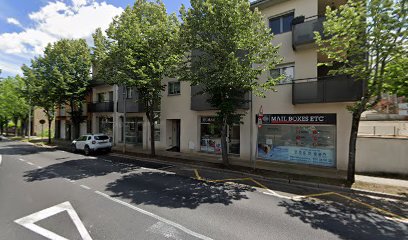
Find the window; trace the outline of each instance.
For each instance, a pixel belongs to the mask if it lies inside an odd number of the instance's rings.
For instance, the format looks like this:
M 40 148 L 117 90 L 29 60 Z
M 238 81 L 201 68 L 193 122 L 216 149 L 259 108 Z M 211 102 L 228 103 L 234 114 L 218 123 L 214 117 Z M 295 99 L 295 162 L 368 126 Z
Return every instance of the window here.
M 215 117 L 210 116 L 208 117 L 201 117 L 200 130 L 200 151 L 210 153 L 221 153 L 221 135 L 219 127 L 216 125 L 215 121 Z
M 111 117 L 99 117 L 99 133 L 103 133 L 109 136 L 113 136 L 113 118 Z
M 106 92 L 98 93 L 98 102 L 100 103 L 104 102 L 108 102 L 113 101 L 113 91 L 109 91 L 111 92 Z
M 137 117 L 132 117 L 126 118 L 126 124 L 124 124 L 123 123 L 124 119 L 125 118 L 121 117 L 122 124 L 121 129 L 121 142 L 123 142 L 124 135 L 126 138 L 126 143 L 130 144 L 141 145 L 143 140 L 143 118 Z M 123 125 L 127 128 L 124 129 Z
M 292 27 L 291 24 L 294 17 L 294 13 L 292 12 L 278 17 L 276 17 L 269 19 L 269 26 L 274 34 L 276 35 L 282 33 L 288 32 L 291 31 Z
M 176 82 L 169 82 L 168 85 L 168 95 L 179 95 L 180 93 L 180 82 L 176 81 L 178 82 L 174 81 Z
M 86 141 L 87 137 L 88 136 L 81 136 L 80 139 L 79 137 L 77 141 Z
M 105 135 L 100 135 L 102 136 L 96 136 L 94 137 L 96 141 L 97 140 L 108 140 L 109 138 L 109 137 Z
M 100 102 L 101 103 L 106 101 L 106 96 L 105 95 L 107 94 L 103 93 L 98 93 L 98 102 Z
M 284 77 L 280 82 L 279 84 L 287 84 L 292 83 L 292 82 L 294 79 L 294 73 L 295 67 L 292 65 L 283 65 L 285 66 L 281 66 L 275 69 L 270 70 L 270 75 L 272 78 L 276 78 L 280 76 L 280 75 L 284 75 Z
M 155 122 L 154 136 L 154 140 L 156 141 L 160 141 L 160 112 L 155 112 L 154 115 L 155 113 L 154 120 L 155 118 L 154 124 Z
M 132 98 L 132 91 L 133 93 L 132 89 L 133 91 L 132 87 L 126 87 L 126 98 L 128 99 Z
M 332 167 L 336 167 L 336 114 L 322 114 L 264 114 L 262 120 L 262 127 L 258 131 L 258 141 L 257 157 L 266 160 L 281 161 L 295 163 Z

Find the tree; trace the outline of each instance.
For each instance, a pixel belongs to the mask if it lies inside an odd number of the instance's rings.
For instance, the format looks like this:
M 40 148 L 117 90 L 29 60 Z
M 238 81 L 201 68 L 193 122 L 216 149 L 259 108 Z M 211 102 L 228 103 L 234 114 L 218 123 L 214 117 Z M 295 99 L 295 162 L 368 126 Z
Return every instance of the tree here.
M 331 36 L 326 39 L 317 32 L 315 33 L 316 39 L 320 52 L 327 56 L 330 60 L 324 64 L 330 66 L 337 62 L 340 67 L 329 72 L 329 74 L 346 74 L 351 76 L 357 81 L 363 81 L 365 86 L 363 91 L 362 98 L 347 108 L 352 114 L 352 122 L 349 146 L 349 152 L 347 180 L 349 184 L 354 183 L 356 142 L 361 113 L 375 106 L 381 99 L 381 94 L 386 91 L 397 91 L 399 84 L 406 80 L 407 65 L 398 64 L 402 56 L 406 57 L 408 32 L 407 9 L 407 0 L 351 0 L 337 9 L 326 8 L 326 20 L 324 24 L 324 36 Z
M 69 113 L 73 124 L 73 134 L 75 138 L 79 137 L 80 128 L 80 124 L 83 120 L 82 111 L 83 113 L 83 103 L 85 98 L 89 92 L 91 61 L 90 49 L 89 49 L 85 40 L 83 39 L 75 40 L 67 39 L 63 39 L 47 46 L 44 51 L 44 56 L 38 60 L 40 60 L 42 79 L 47 79 L 50 87 L 57 94 L 58 98 L 56 103 L 59 105 L 69 105 L 70 109 Z
M 43 57 L 39 57 L 31 60 L 31 67 L 24 65 L 22 66 L 22 70 L 25 77 L 23 78 L 25 86 L 24 91 L 25 97 L 31 106 L 36 106 L 42 108 L 47 117 L 48 123 L 48 143 L 51 144 L 51 124 L 54 119 L 55 115 L 55 111 L 59 98 L 58 92 L 55 87 L 56 85 L 51 82 L 52 78 L 47 78 L 47 75 L 45 63 L 45 59 Z
M 164 4 L 159 0 L 152 2 L 145 0 L 137 0 L 133 7 L 127 7 L 122 14 L 114 19 L 107 31 L 108 41 L 104 40 L 100 31 L 94 34 L 95 47 L 94 52 L 95 59 L 103 62 L 102 66 L 98 64 L 97 75 L 95 77 L 104 79 L 109 83 L 122 85 L 128 87 L 134 87 L 139 93 L 139 101 L 143 104 L 146 115 L 150 125 L 150 137 L 151 155 L 155 157 L 155 143 L 154 134 L 155 122 L 158 117 L 155 113 L 160 107 L 161 95 L 164 88 L 162 81 L 163 77 L 168 75 L 173 67 L 179 60 L 183 54 L 177 46 L 179 34 L 179 22 L 175 14 L 168 15 Z M 103 52 L 107 52 L 106 56 Z
M 18 133 L 18 123 L 20 119 L 21 125 L 24 130 L 25 125 L 24 123 L 27 118 L 29 107 L 23 96 L 22 91 L 23 87 L 23 83 L 22 79 L 18 76 L 14 77 L 8 77 L 4 79 L 0 82 L 0 117 L 1 131 L 3 131 L 3 127 L 12 119 L 16 127 L 15 134 L 17 137 Z
M 201 85 L 203 94 L 207 95 L 211 106 L 217 109 L 217 122 L 220 127 L 221 137 L 222 158 L 225 165 L 229 165 L 227 147 L 227 131 L 228 125 L 239 123 L 243 114 L 238 112 L 239 107 L 246 102 L 242 96 L 249 91 L 263 97 L 265 92 L 272 89 L 278 79 L 258 80 L 261 74 L 273 68 L 281 60 L 278 54 L 278 46 L 274 46 L 271 42 L 273 37 L 261 14 L 257 9 L 251 11 L 249 1 L 245 0 L 191 0 L 191 8 L 187 10 L 182 5 L 181 14 L 183 22 L 181 33 L 181 44 L 186 52 L 192 49 L 192 54 L 185 58 L 179 70 L 179 79 L 183 81 L 190 81 L 192 85 Z

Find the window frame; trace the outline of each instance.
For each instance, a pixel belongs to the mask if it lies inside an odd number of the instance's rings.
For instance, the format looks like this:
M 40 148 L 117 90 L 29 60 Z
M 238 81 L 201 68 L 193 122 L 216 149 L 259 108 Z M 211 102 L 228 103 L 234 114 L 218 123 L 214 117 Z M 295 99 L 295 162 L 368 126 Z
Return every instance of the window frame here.
M 181 86 L 180 81 L 169 81 L 168 84 L 168 95 L 170 96 L 181 95 Z M 174 87 L 177 83 L 178 85 L 178 92 L 174 92 L 174 88 L 175 89 Z M 171 92 L 171 88 L 173 91 L 173 92 Z
M 268 18 L 268 26 L 271 30 L 271 34 L 272 33 L 275 35 L 283 34 L 284 33 L 290 32 L 292 31 L 292 27 L 291 26 L 289 31 L 283 31 L 284 27 L 283 26 L 283 21 L 284 17 L 289 16 L 287 15 L 292 15 L 292 21 L 295 17 L 295 11 L 293 8 L 292 10 L 276 15 L 272 16 Z M 279 25 L 280 28 L 278 33 L 274 33 L 271 26 L 270 22 L 277 19 L 279 19 Z
M 272 77 L 271 71 L 278 70 L 279 70 L 279 75 L 284 75 L 283 69 L 292 68 L 293 68 L 293 78 L 289 81 L 287 81 L 287 78 L 281 80 L 277 85 L 283 85 L 292 84 L 295 79 L 295 63 L 288 63 L 286 64 L 278 65 L 275 69 L 271 69 L 269 72 L 269 75 Z
M 126 99 L 131 99 L 133 96 L 133 88 L 131 87 L 126 87 Z

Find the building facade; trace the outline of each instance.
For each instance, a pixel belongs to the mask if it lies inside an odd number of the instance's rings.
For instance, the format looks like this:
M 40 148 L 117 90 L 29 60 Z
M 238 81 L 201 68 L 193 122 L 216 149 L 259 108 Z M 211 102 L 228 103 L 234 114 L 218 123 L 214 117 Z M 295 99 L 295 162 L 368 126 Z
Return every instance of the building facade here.
M 362 85 L 345 76 L 328 76 L 328 67 L 318 67 L 318 63 L 326 61 L 325 57 L 319 54 L 313 39 L 315 30 L 322 32 L 326 6 L 336 7 L 347 2 L 342 0 L 259 0 L 251 3 L 251 8 L 258 8 L 265 18 L 265 24 L 270 27 L 275 36 L 273 42 L 281 45 L 279 52 L 284 61 L 277 67 L 259 78 L 264 82 L 269 75 L 283 74 L 287 77 L 276 88 L 277 92 L 269 92 L 264 99 L 248 93 L 245 97 L 251 102 L 239 111 L 246 114 L 242 119 L 243 124 L 230 126 L 228 132 L 228 150 L 231 155 L 231 163 L 250 167 L 255 163 L 262 168 L 273 168 L 278 164 L 300 167 L 313 167 L 342 171 L 347 170 L 349 138 L 352 118 L 346 108 L 361 95 Z M 214 124 L 215 111 L 206 101 L 206 96 L 196 94 L 200 92 L 199 87 L 170 78 L 162 80 L 166 86 L 158 113 L 160 117 L 155 131 L 156 149 L 212 156 L 221 154 L 220 130 Z M 138 94 L 134 89 L 117 86 L 110 86 L 100 83 L 93 86 L 88 108 L 87 131 L 94 133 L 105 133 L 113 137 L 115 147 L 120 148 L 126 140 L 127 149 L 148 149 L 150 140 L 149 125 L 141 105 L 137 102 Z M 126 109 L 126 125 L 124 119 L 124 109 Z

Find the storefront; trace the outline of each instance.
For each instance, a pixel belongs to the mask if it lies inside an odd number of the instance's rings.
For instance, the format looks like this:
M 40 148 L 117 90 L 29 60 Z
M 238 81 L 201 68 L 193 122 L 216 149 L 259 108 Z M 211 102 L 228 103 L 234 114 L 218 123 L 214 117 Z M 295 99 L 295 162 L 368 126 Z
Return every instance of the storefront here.
M 258 159 L 277 161 L 301 164 L 315 165 L 329 167 L 336 167 L 336 114 L 265 114 L 261 119 L 260 126 L 258 130 L 258 142 L 257 155 Z
M 126 140 L 126 143 L 129 144 L 142 145 L 143 143 L 143 118 L 141 117 L 127 117 L 126 120 L 126 128 L 124 132 L 123 125 L 123 116 L 121 119 L 121 141 L 122 143 L 125 136 Z
M 221 154 L 221 132 L 219 127 L 215 123 L 215 117 L 210 116 L 208 117 L 201 117 L 200 126 L 200 151 L 210 153 L 214 153 Z M 235 125 L 229 126 L 227 135 L 228 137 L 227 142 L 228 140 L 228 152 L 232 154 L 240 154 L 240 124 L 233 124 Z
M 108 135 L 109 137 L 113 137 L 113 118 L 111 117 L 99 117 L 99 123 L 98 121 L 99 127 L 98 125 L 99 132 L 97 133 L 102 133 Z

